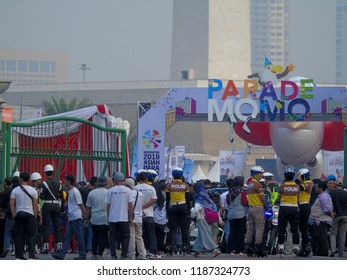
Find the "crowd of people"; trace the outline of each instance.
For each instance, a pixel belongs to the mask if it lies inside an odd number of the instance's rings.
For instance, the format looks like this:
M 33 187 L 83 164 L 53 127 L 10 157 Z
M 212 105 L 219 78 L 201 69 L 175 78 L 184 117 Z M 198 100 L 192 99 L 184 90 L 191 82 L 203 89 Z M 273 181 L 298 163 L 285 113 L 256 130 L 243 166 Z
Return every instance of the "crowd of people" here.
M 3 248 L 0 258 L 6 258 L 13 250 L 16 259 L 38 259 L 38 253 L 49 254 L 55 259 L 63 260 L 68 252 L 77 251 L 79 255 L 73 259 L 82 260 L 88 259 L 101 260 L 108 249 L 113 259 L 160 259 L 163 254 L 172 255 L 178 251 L 183 254 L 192 254 L 197 258 L 204 254 L 214 258 L 220 255 L 222 251 L 232 255 L 243 255 L 263 257 L 270 253 L 267 246 L 269 230 L 267 214 L 275 205 L 279 205 L 278 220 L 278 234 L 276 252 L 280 254 L 291 253 L 300 257 L 317 256 L 344 257 L 347 226 L 347 193 L 343 188 L 343 181 L 331 175 L 324 181 L 310 178 L 310 171 L 304 167 L 295 173 L 293 168 L 285 169 L 282 183 L 275 182 L 273 173 L 264 170 L 261 166 L 253 166 L 250 171 L 250 177 L 246 180 L 242 175 L 226 179 L 225 188 L 213 188 L 210 179 L 198 180 L 193 184 L 185 182 L 182 169 L 177 167 L 172 170 L 172 181 L 158 180 L 156 170 L 140 170 L 132 177 L 126 177 L 120 172 L 114 172 L 111 178 L 103 176 L 92 176 L 88 182 L 77 182 L 73 174 L 66 175 L 61 182 L 56 179 L 54 168 L 50 163 L 44 167 L 44 178 L 38 173 L 16 172 L 12 178 L 5 178 L 4 189 L 0 194 L 0 218 L 3 222 L 2 238 Z M 198 232 L 192 245 L 190 238 L 193 223 Z M 220 238 L 221 227 L 225 238 Z

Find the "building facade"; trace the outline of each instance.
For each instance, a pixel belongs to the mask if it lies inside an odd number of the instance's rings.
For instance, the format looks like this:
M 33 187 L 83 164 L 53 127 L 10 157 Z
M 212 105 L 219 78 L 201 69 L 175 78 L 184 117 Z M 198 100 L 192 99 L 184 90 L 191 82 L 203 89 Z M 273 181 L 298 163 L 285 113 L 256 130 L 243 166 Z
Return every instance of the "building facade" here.
M 13 84 L 36 84 L 59 83 L 63 83 L 67 82 L 67 53 L 63 52 L 28 50 L 4 49 L 0 49 L 0 79 L 12 81 Z

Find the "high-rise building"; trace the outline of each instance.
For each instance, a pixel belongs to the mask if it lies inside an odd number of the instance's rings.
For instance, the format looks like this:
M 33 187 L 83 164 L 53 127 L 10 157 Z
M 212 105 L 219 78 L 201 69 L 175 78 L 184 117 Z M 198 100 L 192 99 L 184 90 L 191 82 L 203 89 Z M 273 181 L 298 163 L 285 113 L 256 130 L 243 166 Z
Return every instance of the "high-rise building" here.
M 264 57 L 267 56 L 273 64 L 285 67 L 291 63 L 295 65 L 295 69 L 287 78 L 295 76 L 301 76 L 314 79 L 315 83 L 326 83 L 343 84 L 347 82 L 347 0 L 341 0 L 289 0 L 175 0 L 173 4 L 173 24 L 171 70 L 171 80 L 192 79 L 207 79 L 212 78 L 241 80 L 245 79 L 247 75 L 261 71 L 264 67 Z
M 250 37 L 249 0 L 181 0 L 174 0 L 173 5 L 172 58 L 171 56 L 170 77 L 171 80 L 199 79 L 204 80 L 211 78 L 216 78 L 230 80 L 243 80 L 246 76 L 250 74 Z
M 264 56 L 267 55 L 274 65 L 288 65 L 288 0 L 250 0 L 250 21 L 251 43 L 251 69 L 252 73 L 257 72 L 264 68 Z
M 347 83 L 347 1 L 343 0 L 337 0 L 336 9 L 336 83 L 340 84 Z
M 67 83 L 67 53 L 54 51 L 21 50 L 11 49 L 0 49 L 0 79 L 11 80 L 13 84 L 35 84 L 58 83 Z

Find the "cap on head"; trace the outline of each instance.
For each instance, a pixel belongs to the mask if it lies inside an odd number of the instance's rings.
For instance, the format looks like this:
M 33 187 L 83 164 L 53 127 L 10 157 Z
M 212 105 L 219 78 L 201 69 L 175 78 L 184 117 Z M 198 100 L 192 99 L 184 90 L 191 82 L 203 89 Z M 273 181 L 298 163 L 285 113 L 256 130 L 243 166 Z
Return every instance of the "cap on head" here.
M 13 177 L 19 177 L 20 176 L 20 172 L 19 171 L 15 171 L 17 172 L 14 172 Z
M 135 188 L 135 182 L 133 178 L 126 178 L 125 183 L 125 185 L 129 186 L 132 190 L 133 189 Z
M 336 177 L 333 175 L 329 175 L 326 179 L 327 182 L 331 180 L 336 181 Z
M 44 171 L 45 172 L 54 171 L 54 169 L 52 165 L 51 164 L 47 164 L 46 166 L 45 164 Z
M 33 181 L 37 180 L 42 179 L 42 175 L 41 177 L 40 173 L 36 172 L 33 172 L 30 177 L 30 180 Z
M 114 172 L 112 177 L 114 181 L 115 180 L 120 181 L 124 181 L 125 179 L 124 175 L 122 174 L 124 173 L 118 172 Z
M 104 176 L 99 176 L 99 178 L 97 180 L 97 185 L 100 186 L 105 186 L 107 183 L 107 178 Z

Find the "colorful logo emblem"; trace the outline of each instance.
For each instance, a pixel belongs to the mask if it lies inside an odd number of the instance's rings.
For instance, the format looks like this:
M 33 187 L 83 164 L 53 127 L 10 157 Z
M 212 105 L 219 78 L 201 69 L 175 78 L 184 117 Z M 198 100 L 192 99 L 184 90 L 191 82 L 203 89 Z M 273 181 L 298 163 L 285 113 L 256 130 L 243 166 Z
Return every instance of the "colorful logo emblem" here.
M 142 137 L 142 141 L 145 146 L 147 149 L 151 148 L 151 146 L 154 148 L 158 148 L 158 147 L 161 142 L 161 137 L 158 131 L 156 130 L 150 131 L 152 130 L 147 130 Z

